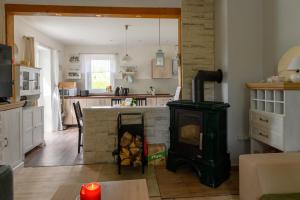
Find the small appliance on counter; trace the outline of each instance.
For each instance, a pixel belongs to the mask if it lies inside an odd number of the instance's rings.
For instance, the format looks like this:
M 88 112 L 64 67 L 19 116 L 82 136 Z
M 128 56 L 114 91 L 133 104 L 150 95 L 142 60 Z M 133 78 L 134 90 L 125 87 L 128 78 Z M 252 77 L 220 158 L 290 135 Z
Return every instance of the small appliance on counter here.
M 59 90 L 61 96 L 77 96 L 77 86 L 76 82 L 60 82 L 58 86 Z
M 85 97 L 89 96 L 89 90 L 80 90 L 80 95 L 81 97 Z
M 129 88 L 122 88 L 121 91 L 121 95 L 124 96 L 128 96 L 129 92 Z
M 129 88 L 117 87 L 115 89 L 114 95 L 115 93 L 115 96 L 128 96 L 129 92 Z
M 116 96 L 120 96 L 120 87 L 116 87 L 115 90 L 114 95 Z

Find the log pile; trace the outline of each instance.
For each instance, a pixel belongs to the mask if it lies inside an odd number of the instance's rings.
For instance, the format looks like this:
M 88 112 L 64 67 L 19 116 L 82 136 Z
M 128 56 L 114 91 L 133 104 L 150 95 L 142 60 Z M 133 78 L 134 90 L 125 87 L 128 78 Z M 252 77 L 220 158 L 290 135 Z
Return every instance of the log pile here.
M 143 165 L 142 164 L 142 150 L 143 146 L 142 139 L 140 136 L 135 136 L 129 133 L 130 132 L 125 132 L 121 138 L 120 143 L 120 148 L 121 146 L 120 153 L 121 165 L 127 166 L 132 165 L 135 167 Z

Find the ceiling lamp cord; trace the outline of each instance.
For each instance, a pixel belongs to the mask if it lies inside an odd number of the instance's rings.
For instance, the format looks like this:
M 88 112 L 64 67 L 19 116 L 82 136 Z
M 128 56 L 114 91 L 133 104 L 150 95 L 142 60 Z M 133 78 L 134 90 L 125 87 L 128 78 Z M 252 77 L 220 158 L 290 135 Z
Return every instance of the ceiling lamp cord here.
M 159 29 L 158 33 L 159 39 L 159 48 L 157 52 L 156 53 L 156 66 L 163 67 L 164 67 L 165 59 L 164 53 L 161 48 L 161 37 L 160 33 L 161 29 L 161 21 L 159 17 Z
M 125 55 L 122 60 L 123 63 L 126 64 L 131 60 L 130 56 L 128 54 L 128 32 L 127 34 L 129 25 L 125 25 Z
M 127 43 L 128 45 L 127 41 L 127 37 L 128 25 L 125 25 L 125 45 L 126 57 L 128 54 L 127 50 L 128 51 Z
M 161 41 L 160 34 L 161 22 L 159 17 L 159 49 L 161 49 Z

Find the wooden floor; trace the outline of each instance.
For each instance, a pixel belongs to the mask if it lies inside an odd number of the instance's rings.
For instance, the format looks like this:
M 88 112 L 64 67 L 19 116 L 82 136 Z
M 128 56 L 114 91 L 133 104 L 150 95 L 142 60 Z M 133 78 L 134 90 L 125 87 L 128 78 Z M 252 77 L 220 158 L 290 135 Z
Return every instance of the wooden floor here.
M 100 164 L 98 165 L 82 165 L 72 166 L 50 167 L 33 167 L 23 168 L 14 173 L 14 182 L 15 200 L 50 200 L 60 185 L 68 183 L 83 183 L 95 181 L 105 181 L 122 180 L 139 179 L 143 178 L 147 180 L 147 184 L 149 192 L 150 200 L 162 200 L 160 193 L 160 188 L 157 181 L 154 167 L 147 167 L 144 175 L 142 175 L 140 170 L 132 169 L 126 169 L 122 170 L 122 174 L 118 176 L 116 164 Z M 234 195 L 228 195 L 226 196 L 193 197 L 186 196 L 185 198 L 170 198 L 167 200 L 238 200 L 238 196 Z
M 82 154 L 77 155 L 77 129 L 75 128 L 64 131 L 46 135 L 46 146 L 35 149 L 28 154 L 25 159 L 25 167 L 16 171 L 14 175 L 14 184 L 15 200 L 50 200 L 60 185 L 68 183 L 83 183 L 95 181 L 103 181 L 122 180 L 146 178 L 149 192 L 150 200 L 234 200 L 238 200 L 238 195 L 232 195 L 218 196 L 213 194 L 208 197 L 198 197 L 194 195 L 186 196 L 183 198 L 162 198 L 160 189 L 165 191 L 169 189 L 161 187 L 168 187 L 168 183 L 166 186 L 158 186 L 156 170 L 154 167 L 147 167 L 144 175 L 141 174 L 140 170 L 130 169 L 122 170 L 122 175 L 118 175 L 116 165 L 112 164 L 84 165 L 75 165 L 82 163 Z
M 70 128 L 66 130 L 50 133 L 45 134 L 45 142 L 46 142 L 45 146 L 35 148 L 30 152 L 26 154 L 25 159 L 25 167 L 53 166 L 65 166 L 79 164 L 83 164 L 82 153 L 78 154 L 77 155 L 78 132 L 78 128 Z

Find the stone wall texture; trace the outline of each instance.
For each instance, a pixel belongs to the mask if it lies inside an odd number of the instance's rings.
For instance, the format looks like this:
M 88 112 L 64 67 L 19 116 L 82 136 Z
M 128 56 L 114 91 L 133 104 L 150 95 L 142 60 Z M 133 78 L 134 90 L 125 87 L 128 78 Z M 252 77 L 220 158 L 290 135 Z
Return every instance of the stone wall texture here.
M 148 144 L 159 144 L 164 143 L 168 150 L 170 141 L 169 130 L 170 116 L 168 107 L 103 107 L 101 108 L 89 108 L 83 109 L 84 115 L 83 119 L 84 129 L 83 139 L 84 143 L 83 150 L 83 159 L 85 164 L 98 163 L 109 163 L 114 161 L 112 153 L 117 147 L 117 138 L 118 134 L 117 125 L 117 117 L 119 112 L 123 113 L 134 112 L 140 112 L 144 113 L 144 133 L 147 140 Z M 138 119 L 130 117 L 126 117 L 125 121 L 121 120 L 126 124 L 127 123 L 131 124 L 136 123 Z
M 196 75 L 198 70 L 214 70 L 214 60 L 215 48 L 214 44 L 215 40 L 214 23 L 214 0 L 182 0 L 181 14 L 182 16 L 182 99 L 191 99 L 192 95 L 192 78 Z M 210 83 L 205 85 L 205 100 L 213 100 L 214 96 L 214 84 Z

